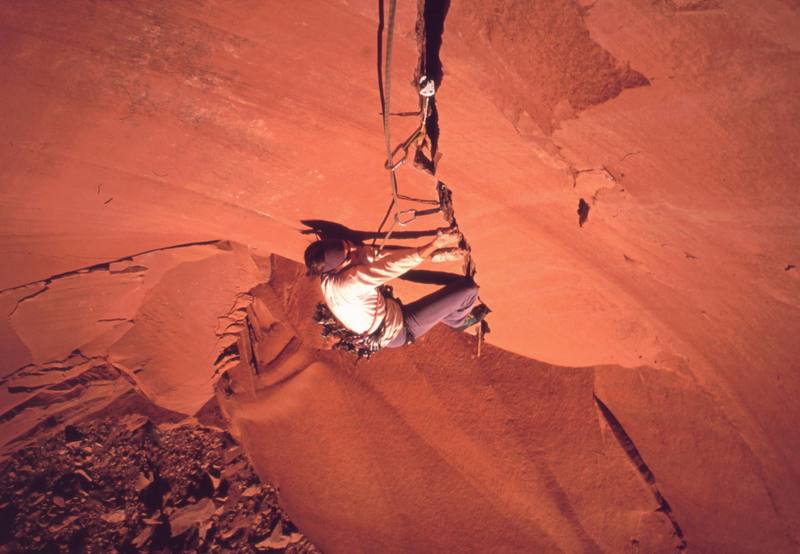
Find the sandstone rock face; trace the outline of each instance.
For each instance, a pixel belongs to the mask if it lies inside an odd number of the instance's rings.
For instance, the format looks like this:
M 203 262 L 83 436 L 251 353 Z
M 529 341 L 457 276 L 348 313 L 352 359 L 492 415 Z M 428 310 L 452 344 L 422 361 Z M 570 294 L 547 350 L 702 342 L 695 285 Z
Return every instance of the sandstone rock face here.
M 419 33 L 415 2 L 399 2 L 393 46 L 391 112 L 415 111 L 419 60 L 439 80 L 435 106 L 436 176 L 452 189 L 457 219 L 472 248 L 482 299 L 492 307 L 490 343 L 477 359 L 474 337 L 440 330 L 402 351 L 382 352 L 363 366 L 323 348 L 309 319 L 318 294 L 298 264 L 310 226 L 375 232 L 390 198 L 376 77 L 377 2 L 177 2 L 99 3 L 79 0 L 57 4 L 39 1 L 1 4 L 0 203 L 0 346 L 0 419 L 4 455 L 63 424 L 132 403 L 150 403 L 169 414 L 195 414 L 215 393 L 258 471 L 280 486 L 281 500 L 300 529 L 325 551 L 493 550 L 791 552 L 799 548 L 800 352 L 800 226 L 798 222 L 800 11 L 796 2 L 685 1 L 529 2 L 518 0 L 419 2 L 429 34 Z M 436 180 L 408 164 L 397 173 L 402 194 L 431 198 Z M 399 230 L 397 244 L 443 224 L 435 215 Z M 417 118 L 391 116 L 393 145 L 415 130 Z M 405 299 L 424 294 L 431 286 L 402 281 L 395 289 Z

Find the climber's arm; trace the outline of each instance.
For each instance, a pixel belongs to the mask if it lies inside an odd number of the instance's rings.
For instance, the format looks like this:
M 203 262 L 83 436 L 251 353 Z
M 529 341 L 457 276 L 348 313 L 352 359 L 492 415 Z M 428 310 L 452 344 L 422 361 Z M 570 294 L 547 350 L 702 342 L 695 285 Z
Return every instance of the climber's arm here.
M 400 276 L 421 264 L 425 259 L 430 257 L 437 250 L 458 244 L 462 236 L 456 231 L 440 233 L 432 242 L 418 248 L 406 248 L 394 251 L 371 262 L 354 266 L 343 272 L 343 276 L 362 286 L 374 288 L 383 284 L 392 279 Z

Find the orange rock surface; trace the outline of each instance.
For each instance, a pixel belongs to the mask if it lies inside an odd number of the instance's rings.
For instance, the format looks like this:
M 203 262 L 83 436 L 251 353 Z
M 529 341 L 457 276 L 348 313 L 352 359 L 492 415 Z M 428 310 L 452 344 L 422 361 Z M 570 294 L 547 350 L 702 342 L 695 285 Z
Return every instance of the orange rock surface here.
M 305 535 L 325 551 L 604 551 L 793 552 L 800 548 L 800 402 L 800 274 L 797 172 L 800 167 L 800 6 L 794 1 L 681 0 L 584 2 L 460 1 L 430 14 L 429 25 L 443 21 L 436 105 L 439 131 L 437 176 L 453 190 L 457 220 L 469 241 L 492 330 L 480 359 L 473 336 L 441 329 L 400 351 L 382 352 L 363 365 L 323 348 L 309 319 L 319 294 L 298 263 L 309 238 L 301 221 L 322 220 L 374 232 L 390 199 L 376 77 L 378 2 L 172 2 L 100 3 L 76 0 L 60 3 L 37 1 L 0 3 L 0 188 L 0 349 L 0 431 L 5 454 L 58 425 L 146 400 L 161 408 L 193 416 L 217 393 L 232 428 L 261 474 L 279 486 L 283 505 Z M 419 59 L 416 3 L 400 1 L 393 47 L 391 111 L 416 111 L 415 73 Z M 435 180 L 409 166 L 398 172 L 402 193 L 431 198 Z M 416 118 L 392 117 L 393 144 L 414 130 Z M 405 300 L 424 294 L 431 286 L 402 282 L 395 288 Z M 433 215 L 402 230 L 426 231 L 443 223 Z M 575 213 L 583 200 L 585 222 Z

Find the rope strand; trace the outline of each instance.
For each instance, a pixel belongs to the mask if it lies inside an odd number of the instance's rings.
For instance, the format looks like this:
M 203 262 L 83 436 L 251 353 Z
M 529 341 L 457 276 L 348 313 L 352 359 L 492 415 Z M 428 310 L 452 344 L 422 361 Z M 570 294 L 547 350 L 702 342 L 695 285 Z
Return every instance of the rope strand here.
M 386 33 L 386 54 L 382 72 L 381 68 L 383 23 L 385 13 L 383 0 L 379 4 L 378 58 L 378 79 L 380 92 L 381 110 L 383 121 L 385 144 L 387 154 L 386 159 L 391 159 L 392 155 L 390 123 L 391 66 L 395 18 L 396 12 L 396 0 L 389 0 L 389 10 Z M 399 204 L 397 186 L 397 181 L 394 169 L 390 169 L 389 175 L 392 198 L 386 213 L 379 226 L 377 233 L 372 242 L 373 248 L 393 209 L 395 209 L 395 215 L 394 222 L 382 241 L 379 251 L 381 251 L 392 233 L 398 218 Z

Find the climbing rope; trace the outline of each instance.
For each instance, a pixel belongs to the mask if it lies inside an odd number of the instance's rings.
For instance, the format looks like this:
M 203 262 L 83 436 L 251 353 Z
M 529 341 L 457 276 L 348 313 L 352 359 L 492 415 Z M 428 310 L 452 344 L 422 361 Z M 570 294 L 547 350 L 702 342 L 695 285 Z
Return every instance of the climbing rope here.
M 396 11 L 396 0 L 389 0 L 389 11 L 387 27 L 386 52 L 383 70 L 378 63 L 378 75 L 380 90 L 381 111 L 383 118 L 383 126 L 387 159 L 391 157 L 390 106 L 391 82 L 391 63 L 393 47 L 394 26 Z M 399 205 L 396 174 L 394 170 L 389 170 L 390 187 L 392 198 L 386 213 L 378 228 L 378 234 L 380 234 L 393 208 L 397 211 Z M 378 39 L 379 55 L 382 44 L 381 36 L 384 12 L 384 1 L 379 3 L 381 26 Z M 394 230 L 394 223 L 383 239 L 380 247 L 381 251 Z
M 390 125 L 391 80 L 391 66 L 393 47 L 394 28 L 397 4 L 396 0 L 389 0 L 389 12 L 387 26 L 386 50 L 385 63 L 383 71 L 383 88 L 381 98 L 382 102 L 383 126 L 384 130 L 385 146 L 388 160 L 392 155 Z M 397 185 L 396 176 L 393 169 L 390 169 L 390 181 L 393 198 L 393 202 L 397 200 Z

